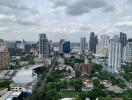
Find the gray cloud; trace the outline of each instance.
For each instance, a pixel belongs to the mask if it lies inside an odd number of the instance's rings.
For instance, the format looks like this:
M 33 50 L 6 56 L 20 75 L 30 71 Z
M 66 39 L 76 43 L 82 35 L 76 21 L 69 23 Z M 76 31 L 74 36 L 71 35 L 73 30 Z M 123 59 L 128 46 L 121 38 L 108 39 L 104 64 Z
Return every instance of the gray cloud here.
M 108 3 L 104 0 L 70 0 L 70 2 L 69 2 L 66 0 L 53 0 L 55 1 L 51 1 L 53 2 L 55 7 L 65 7 L 66 12 L 65 10 L 65 12 L 69 15 L 74 15 L 72 16 L 81 15 L 85 13 L 88 13 L 93 10 L 96 9 L 101 9 L 106 12 L 116 11 L 115 10 L 115 6 L 113 5 L 108 5 Z
M 28 11 L 32 13 L 37 13 L 37 10 L 30 8 L 30 7 L 25 5 L 25 4 L 22 3 L 21 0 L 13 0 L 13 1 L 12 0 L 0 0 L 0 7 L 3 8 L 3 9 L 0 9 L 1 12 L 2 12 L 2 10 L 3 10 L 3 14 L 6 10 L 9 10 L 10 11 L 10 10 L 14 10 L 14 11 L 16 10 L 16 11 L 18 10 L 19 11 L 19 10 Z M 6 9 L 4 10 L 4 9 Z M 11 9 L 9 10 L 9 9 Z M 10 12 L 9 12 L 10 13 Z
M 38 21 L 36 19 L 36 21 L 32 18 L 24 18 L 26 19 L 16 17 L 14 16 L 11 17 L 3 18 L 0 19 L 0 26 L 5 26 L 9 27 L 10 25 L 10 27 L 15 26 L 27 26 L 25 27 L 29 26 L 33 26 L 38 25 Z
M 92 30 L 92 27 L 83 25 L 84 26 L 80 27 L 80 30 L 83 31 L 87 31 Z
M 53 2 L 54 4 L 55 9 L 57 7 L 62 7 L 67 5 L 68 3 L 68 1 L 66 0 L 52 0 L 52 4 Z
M 127 0 L 128 3 L 132 3 L 132 0 Z
M 116 7 L 113 5 L 108 5 L 110 6 L 106 6 L 105 9 L 102 10 L 105 12 L 115 12 L 116 11 Z
M 37 21 L 37 19 L 35 23 L 35 15 L 39 14 L 38 13 L 38 11 L 36 10 L 33 9 L 35 8 L 30 8 L 32 7 L 26 5 L 26 4 L 21 1 L 23 0 L 12 0 L 14 1 L 10 0 L 0 0 L 0 16 L 2 16 L 0 19 L 0 26 L 4 26 L 11 27 L 17 25 L 27 26 L 32 25 L 36 25 Z
M 98 0 L 79 0 L 74 3 L 70 5 L 68 5 L 66 10 L 67 14 L 72 15 L 79 15 L 89 12 L 93 9 L 99 8 L 105 5 L 105 2 L 101 1 L 101 2 Z

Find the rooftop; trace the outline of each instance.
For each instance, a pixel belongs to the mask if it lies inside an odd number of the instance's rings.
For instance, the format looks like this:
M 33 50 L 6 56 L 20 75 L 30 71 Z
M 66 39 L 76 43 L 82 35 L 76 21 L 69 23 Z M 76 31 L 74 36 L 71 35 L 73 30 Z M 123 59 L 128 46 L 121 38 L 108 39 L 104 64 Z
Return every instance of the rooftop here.
M 0 48 L 0 52 L 2 52 L 7 48 L 5 46 L 1 46 Z
M 11 100 L 15 97 L 19 97 L 20 96 L 22 92 L 13 92 L 5 98 L 7 99 L 5 100 Z
M 62 98 L 64 99 L 59 99 L 62 100 L 74 100 L 74 98 Z
M 6 89 L 9 89 L 7 88 L 0 88 L 0 91 L 2 91 Z

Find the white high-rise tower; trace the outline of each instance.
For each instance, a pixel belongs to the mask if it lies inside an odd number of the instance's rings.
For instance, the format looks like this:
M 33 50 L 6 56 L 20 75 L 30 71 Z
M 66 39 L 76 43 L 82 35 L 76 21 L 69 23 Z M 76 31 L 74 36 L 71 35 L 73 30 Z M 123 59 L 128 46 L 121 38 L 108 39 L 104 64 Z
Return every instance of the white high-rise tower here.
M 109 71 L 113 73 L 118 73 L 120 71 L 121 67 L 121 46 L 120 39 L 118 35 L 116 35 L 113 37 L 114 38 L 110 40 L 109 47 L 109 54 L 108 61 Z
M 132 62 L 132 39 L 128 39 L 128 42 L 126 46 L 125 45 L 123 52 L 124 50 L 123 55 L 123 60 L 126 62 Z
M 109 40 L 109 36 L 108 36 L 105 34 L 101 35 L 101 36 L 97 46 L 96 47 L 96 53 L 99 54 L 100 54 L 105 57 L 108 57 L 108 48 Z

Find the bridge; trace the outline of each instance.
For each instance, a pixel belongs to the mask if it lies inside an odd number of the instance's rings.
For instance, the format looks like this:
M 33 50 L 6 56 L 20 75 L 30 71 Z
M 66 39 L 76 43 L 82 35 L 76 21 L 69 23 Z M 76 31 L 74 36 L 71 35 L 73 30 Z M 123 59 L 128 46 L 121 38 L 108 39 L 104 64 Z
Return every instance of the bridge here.
M 23 69 L 32 70 L 39 67 L 43 66 L 45 64 L 37 64 L 33 65 L 29 65 L 21 68 Z

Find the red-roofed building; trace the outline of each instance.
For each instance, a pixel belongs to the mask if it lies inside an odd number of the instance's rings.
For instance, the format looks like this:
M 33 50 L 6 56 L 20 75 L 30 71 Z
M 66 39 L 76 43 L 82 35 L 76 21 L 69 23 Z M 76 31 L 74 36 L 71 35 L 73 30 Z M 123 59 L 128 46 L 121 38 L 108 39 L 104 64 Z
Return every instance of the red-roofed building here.
M 75 65 L 74 69 L 75 67 L 75 71 L 80 71 L 82 73 L 90 73 L 91 71 L 92 70 L 90 65 L 88 64 L 79 64 Z

